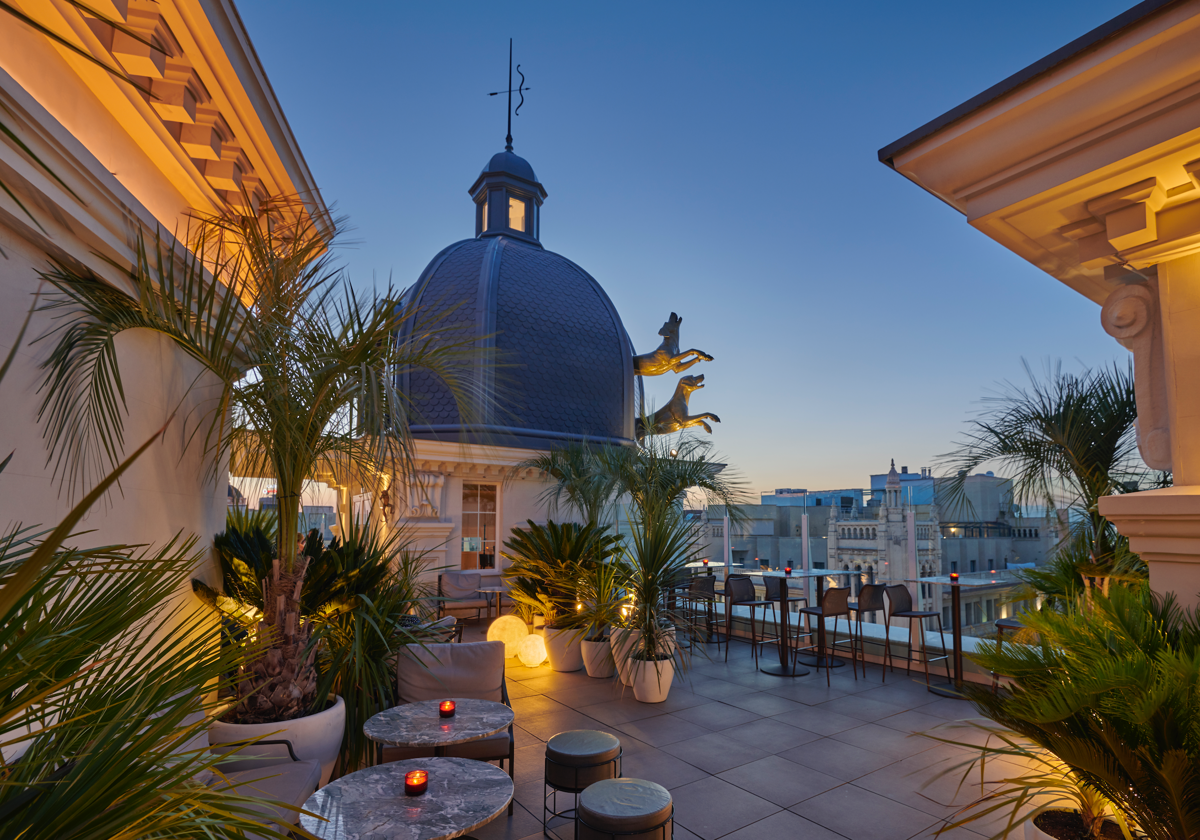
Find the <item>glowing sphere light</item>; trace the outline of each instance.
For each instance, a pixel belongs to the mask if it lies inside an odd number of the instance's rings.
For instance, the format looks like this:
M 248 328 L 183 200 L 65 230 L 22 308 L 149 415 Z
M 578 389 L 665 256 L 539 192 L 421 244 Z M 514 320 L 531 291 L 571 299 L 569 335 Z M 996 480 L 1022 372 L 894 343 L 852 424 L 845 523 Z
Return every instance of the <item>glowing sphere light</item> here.
M 487 641 L 503 641 L 505 646 L 505 657 L 510 658 L 518 656 L 520 644 L 530 634 L 526 625 L 520 618 L 512 615 L 498 617 L 488 628 Z
M 547 654 L 544 639 L 541 635 L 530 634 L 519 645 L 519 658 L 523 665 L 531 668 L 540 666 L 545 661 Z

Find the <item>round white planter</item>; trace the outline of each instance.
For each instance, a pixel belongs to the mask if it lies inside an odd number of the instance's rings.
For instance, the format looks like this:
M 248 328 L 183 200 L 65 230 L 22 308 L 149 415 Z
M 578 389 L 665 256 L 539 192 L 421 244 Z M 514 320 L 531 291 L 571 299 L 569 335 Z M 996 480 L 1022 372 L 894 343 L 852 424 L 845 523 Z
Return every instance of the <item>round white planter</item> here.
M 1025 836 L 1026 840 L 1055 840 L 1052 836 L 1043 831 L 1035 825 L 1033 819 L 1030 819 L 1025 822 Z
M 583 661 L 581 647 L 581 637 L 578 631 L 545 627 L 544 632 L 548 660 L 552 669 L 561 672 L 577 671 L 583 668 Z
M 612 676 L 616 669 L 611 645 L 608 639 L 593 641 L 582 640 L 581 645 L 581 651 L 585 669 L 589 676 L 595 678 L 607 678 Z
M 610 646 L 615 665 L 621 681 L 626 686 L 631 685 L 629 667 L 631 654 L 640 638 L 641 634 L 638 629 L 614 628 L 610 632 Z
M 670 659 L 658 661 L 632 660 L 630 669 L 633 692 L 636 700 L 645 703 L 659 703 L 666 700 L 674 677 L 674 662 Z
M 208 739 L 210 746 L 257 739 L 285 739 L 290 741 L 297 757 L 304 760 L 317 760 L 321 766 L 321 786 L 329 782 L 343 739 L 345 720 L 345 706 L 341 696 L 334 696 L 334 704 L 320 713 L 276 723 L 237 724 L 214 720 L 208 728 Z
M 627 686 L 632 686 L 631 658 L 634 651 L 638 650 L 638 643 L 642 635 L 639 629 L 631 629 L 613 628 L 610 632 L 610 640 L 617 671 L 623 684 Z M 667 653 L 674 653 L 676 645 L 674 627 L 667 634 Z

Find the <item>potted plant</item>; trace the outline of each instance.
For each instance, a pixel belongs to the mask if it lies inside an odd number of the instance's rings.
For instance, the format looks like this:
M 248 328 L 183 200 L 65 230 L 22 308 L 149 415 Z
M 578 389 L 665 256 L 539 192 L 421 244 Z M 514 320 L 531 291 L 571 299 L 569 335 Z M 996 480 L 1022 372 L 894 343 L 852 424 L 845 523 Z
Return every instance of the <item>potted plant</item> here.
M 509 564 L 503 573 L 506 579 L 522 579 L 533 582 L 533 586 L 514 586 L 510 591 L 511 598 L 544 616 L 547 656 L 552 669 L 559 671 L 574 671 L 582 668 L 581 635 L 577 631 L 582 611 L 580 584 L 591 568 L 612 558 L 621 538 L 607 532 L 607 528 L 593 524 L 584 525 L 548 523 L 544 526 L 527 521 L 527 529 L 514 529 L 501 554 Z
M 629 590 L 634 602 L 630 625 L 637 635 L 629 653 L 629 673 L 635 698 L 641 702 L 662 702 L 667 698 L 676 670 L 685 671 L 688 663 L 687 653 L 675 643 L 675 628 L 689 619 L 675 608 L 676 587 L 686 572 L 686 564 L 695 559 L 699 551 L 697 534 L 680 509 L 673 506 L 659 509 L 654 517 L 632 523 L 632 534 L 628 555 L 630 567 Z
M 615 660 L 608 634 L 620 624 L 628 602 L 624 588 L 628 575 L 628 568 L 618 557 L 608 561 L 597 564 L 584 573 L 581 578 L 580 589 L 581 608 L 576 617 L 578 627 L 576 632 L 581 636 L 581 649 L 585 669 L 591 678 L 610 678 L 615 671 Z
M 472 341 L 431 340 L 431 325 L 418 322 L 423 314 L 390 289 L 379 295 L 357 294 L 330 255 L 339 222 L 312 212 L 301 198 L 275 197 L 264 202 L 258 217 L 208 216 L 197 218 L 198 236 L 180 259 L 163 243 L 151 254 L 144 248 L 125 279 L 134 293 L 124 294 L 63 262 L 42 275 L 54 288 L 45 305 L 60 314 L 44 366 L 46 433 L 53 454 L 64 459 L 70 476 L 90 466 L 91 453 L 119 453 L 126 406 L 117 398 L 95 401 L 84 423 L 74 416 L 79 404 L 70 394 L 121 394 L 119 368 L 108 360 L 116 337 L 129 329 L 149 329 L 177 343 L 205 370 L 195 381 L 213 392 L 212 406 L 186 438 L 204 445 L 214 479 L 233 474 L 275 480 L 278 522 L 274 558 L 266 576 L 254 582 L 264 590 L 264 612 L 251 633 L 260 654 L 240 668 L 236 699 L 224 722 L 266 726 L 268 731 L 313 729 L 319 741 L 344 728 L 338 702 L 320 694 L 312 622 L 305 618 L 299 599 L 313 558 L 298 538 L 301 495 L 307 482 L 321 475 L 377 495 L 412 470 L 409 424 L 394 421 L 411 403 L 394 372 L 422 368 L 440 379 L 466 416 L 474 416 L 475 397 L 466 398 L 466 379 L 478 355 Z M 301 732 L 294 731 L 298 756 L 313 756 Z M 325 713 L 330 718 L 315 726 L 300 719 Z
M 1029 644 L 985 643 L 972 657 L 982 668 L 1006 675 L 1011 683 L 994 693 L 990 687 L 964 684 L 962 691 L 981 713 L 1062 764 L 1073 782 L 1110 802 L 1113 820 L 1153 840 L 1195 837 L 1200 820 L 1200 739 L 1200 695 L 1196 690 L 1200 643 L 1200 611 L 1179 609 L 1172 595 L 1160 597 L 1143 585 L 1111 587 L 1108 593 L 1097 590 L 1055 609 L 1024 613 L 1020 620 L 1037 639 Z
M 973 751 L 975 755 L 938 773 L 929 783 L 947 776 L 958 776 L 960 789 L 978 767 L 980 786 L 988 791 L 961 809 L 939 829 L 939 833 L 962 827 L 972 827 L 977 821 L 995 815 L 1008 817 L 995 838 L 1009 837 L 1023 823 L 1026 840 L 1131 840 L 1130 828 L 1122 814 L 1105 796 L 1085 782 L 1056 756 L 1015 733 L 968 721 L 947 724 L 942 728 L 919 734 L 937 741 Z M 965 726 L 983 732 L 983 746 L 976 740 L 961 740 L 939 735 L 942 730 Z M 991 761 L 991 767 L 1016 770 L 1013 774 L 998 779 L 985 776 L 986 765 Z

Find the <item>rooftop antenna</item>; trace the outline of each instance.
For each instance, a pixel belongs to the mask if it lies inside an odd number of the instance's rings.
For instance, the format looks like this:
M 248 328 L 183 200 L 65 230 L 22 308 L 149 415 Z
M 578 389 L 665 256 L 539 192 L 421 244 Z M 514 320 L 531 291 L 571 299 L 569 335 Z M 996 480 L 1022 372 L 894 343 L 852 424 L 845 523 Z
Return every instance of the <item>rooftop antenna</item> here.
M 488 92 L 487 96 L 494 96 L 507 92 L 508 100 L 508 117 L 506 143 L 505 151 L 513 152 L 513 141 L 511 133 L 511 126 L 513 111 L 511 98 L 512 92 L 517 92 L 521 98 L 516 110 L 517 116 L 524 102 L 523 92 L 532 89 L 524 85 L 525 78 L 518 64 L 515 71 L 522 77 L 520 84 L 517 89 L 512 89 L 512 75 L 513 71 L 512 56 L 512 39 L 510 38 L 509 73 L 507 91 Z

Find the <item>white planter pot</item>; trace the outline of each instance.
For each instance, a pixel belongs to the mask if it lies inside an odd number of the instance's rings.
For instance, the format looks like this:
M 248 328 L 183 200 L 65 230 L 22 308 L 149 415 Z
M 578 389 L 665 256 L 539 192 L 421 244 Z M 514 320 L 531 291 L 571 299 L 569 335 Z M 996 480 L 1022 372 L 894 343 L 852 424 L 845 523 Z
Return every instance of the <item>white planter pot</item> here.
M 612 648 L 609 640 L 605 639 L 600 641 L 582 641 L 581 650 L 584 666 L 588 675 L 594 678 L 607 678 L 612 676 L 616 669 Z
M 577 671 L 583 668 L 583 661 L 581 647 L 581 636 L 577 631 L 546 627 L 544 631 L 548 662 L 553 670 L 561 672 Z
M 630 657 L 640 638 L 641 634 L 639 630 L 620 628 L 613 628 L 610 634 L 610 646 L 616 668 L 622 683 L 627 686 L 631 685 L 630 678 Z
M 658 703 L 666 701 L 674 676 L 674 662 L 670 659 L 658 661 L 632 660 L 630 669 L 633 692 L 636 700 L 645 703 Z
M 544 616 L 536 613 L 533 617 L 533 624 L 532 626 L 536 629 L 544 626 Z
M 345 723 L 345 706 L 341 696 L 335 696 L 333 705 L 319 713 L 277 723 L 237 724 L 214 720 L 208 728 L 208 739 L 210 746 L 257 739 L 285 739 L 290 741 L 297 757 L 304 760 L 317 760 L 321 766 L 321 786 L 329 782 L 342 742 Z
M 1055 840 L 1052 836 L 1043 831 L 1035 825 L 1033 820 L 1030 819 L 1025 822 L 1025 836 L 1026 840 Z

